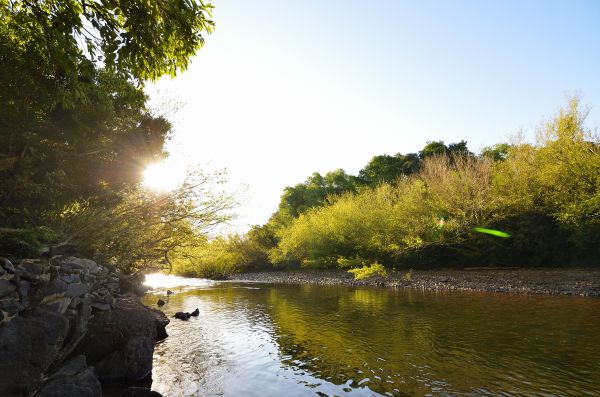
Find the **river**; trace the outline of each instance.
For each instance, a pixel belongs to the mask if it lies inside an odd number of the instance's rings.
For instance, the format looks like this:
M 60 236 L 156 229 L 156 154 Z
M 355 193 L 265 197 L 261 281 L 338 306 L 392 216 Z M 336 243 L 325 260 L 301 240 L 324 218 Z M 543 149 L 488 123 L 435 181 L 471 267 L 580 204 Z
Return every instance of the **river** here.
M 200 315 L 187 321 L 172 319 L 167 329 L 169 337 L 155 348 L 152 388 L 166 396 L 532 396 L 600 396 L 600 299 L 592 298 L 464 292 L 433 292 L 405 289 L 354 288 L 339 286 L 295 285 L 222 282 L 157 275 L 149 275 L 146 283 L 156 288 L 144 298 L 147 305 L 155 307 L 159 297 L 168 301 L 162 309 L 170 318 L 175 312 L 199 309 Z M 176 293 L 164 299 L 167 288 Z

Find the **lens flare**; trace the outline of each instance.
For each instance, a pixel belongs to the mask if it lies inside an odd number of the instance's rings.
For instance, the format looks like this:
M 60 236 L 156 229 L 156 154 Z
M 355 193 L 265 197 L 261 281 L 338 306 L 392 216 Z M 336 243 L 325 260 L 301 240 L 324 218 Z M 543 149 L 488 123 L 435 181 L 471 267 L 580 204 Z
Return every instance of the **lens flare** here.
M 488 229 L 479 227 L 474 227 L 473 231 L 486 234 L 492 235 L 498 237 L 505 238 L 509 238 L 511 234 L 497 230 L 492 229 Z

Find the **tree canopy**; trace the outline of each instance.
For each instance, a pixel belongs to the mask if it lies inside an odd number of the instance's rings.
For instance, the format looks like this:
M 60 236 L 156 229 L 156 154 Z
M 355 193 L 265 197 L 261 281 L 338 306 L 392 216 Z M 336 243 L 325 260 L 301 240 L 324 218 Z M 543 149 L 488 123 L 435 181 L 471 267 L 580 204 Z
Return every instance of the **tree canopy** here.
M 219 177 L 206 176 L 190 180 L 174 192 L 156 194 L 142 190 L 140 184 L 145 166 L 166 157 L 163 147 L 172 129 L 168 120 L 147 107 L 147 98 L 142 89 L 145 80 L 184 70 L 214 25 L 210 18 L 212 4 L 193 0 L 128 1 L 94 0 L 53 1 L 0 0 L 0 197 L 0 255 L 15 256 L 35 255 L 42 244 L 68 243 L 76 245 L 77 251 L 117 265 L 128 272 L 148 263 L 168 262 L 175 249 L 203 238 L 208 229 L 230 218 L 231 197 L 209 189 Z
M 214 26 L 211 16 L 212 5 L 201 1 L 171 0 L 147 1 L 125 0 L 78 0 L 66 1 L 44 0 L 31 1 L 23 0 L 1 0 L 0 5 L 0 15 L 6 24 L 10 26 L 16 36 L 27 31 L 34 34 L 36 47 L 66 72 L 76 72 L 79 68 L 82 54 L 86 54 L 91 61 L 103 64 L 105 68 L 119 72 L 140 80 L 155 79 L 165 74 L 175 75 L 179 70 L 186 70 L 191 58 L 204 43 L 203 35 L 211 32 Z

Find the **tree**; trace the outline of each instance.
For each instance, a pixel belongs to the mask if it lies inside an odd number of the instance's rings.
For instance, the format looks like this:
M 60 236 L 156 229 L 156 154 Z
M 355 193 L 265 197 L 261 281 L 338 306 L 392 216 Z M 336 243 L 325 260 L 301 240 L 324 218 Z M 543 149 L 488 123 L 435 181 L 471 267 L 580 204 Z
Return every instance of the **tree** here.
M 495 145 L 483 148 L 481 152 L 481 156 L 489 158 L 495 161 L 503 161 L 508 158 L 509 152 L 511 145 L 507 143 L 500 143 Z
M 412 153 L 405 155 L 399 153 L 394 156 L 384 155 L 374 156 L 364 168 L 359 171 L 359 179 L 369 186 L 373 186 L 383 182 L 389 183 L 393 182 L 402 175 L 410 175 L 418 170 L 420 166 L 420 160 L 417 154 Z
M 211 4 L 193 0 L 162 0 L 153 2 L 98 0 L 53 1 L 0 0 L 0 220 L 0 250 L 11 255 L 16 239 L 32 247 L 41 240 L 76 240 L 81 250 L 135 266 L 182 243 L 179 237 L 202 232 L 198 217 L 218 222 L 224 216 L 212 207 L 196 206 L 189 199 L 153 200 L 138 189 L 144 166 L 164 157 L 163 145 L 172 127 L 165 118 L 154 115 L 146 107 L 146 97 L 142 89 L 144 81 L 183 70 L 188 66 L 190 58 L 203 45 L 203 35 L 212 31 Z M 81 229 L 75 236 L 69 228 L 75 225 Z M 107 244 L 98 246 L 100 240 Z
M 66 72 L 70 74 L 78 70 L 83 48 L 91 61 L 103 63 L 107 69 L 114 70 L 140 80 L 155 79 L 165 74 L 175 75 L 177 71 L 186 69 L 190 58 L 204 43 L 203 34 L 210 33 L 215 25 L 211 18 L 212 5 L 201 1 L 165 0 L 144 2 L 133 0 L 116 1 L 108 0 L 81 0 L 65 1 L 41 0 L 36 1 L 20 0 L 1 0 L 0 5 L 0 17 L 9 23 L 35 31 L 37 39 L 35 45 Z M 19 27 L 13 27 L 14 32 L 19 32 Z
M 222 182 L 222 176 L 218 173 L 208 175 L 196 170 L 189 174 L 181 187 L 170 192 L 154 193 L 138 186 L 120 192 L 120 200 L 109 206 L 99 206 L 91 202 L 80 202 L 56 216 L 52 223 L 59 231 L 65 241 L 78 247 L 78 251 L 103 263 L 114 263 L 121 271 L 130 272 L 142 268 L 171 266 L 173 257 L 189 251 L 193 247 L 206 241 L 209 233 L 217 226 L 233 218 L 232 211 L 236 203 L 232 196 L 215 190 L 214 185 Z
M 419 152 L 419 158 L 424 159 L 427 157 L 435 155 L 440 155 L 447 154 L 449 151 L 448 147 L 444 143 L 443 141 L 434 141 L 430 142 L 427 142 L 426 146 Z

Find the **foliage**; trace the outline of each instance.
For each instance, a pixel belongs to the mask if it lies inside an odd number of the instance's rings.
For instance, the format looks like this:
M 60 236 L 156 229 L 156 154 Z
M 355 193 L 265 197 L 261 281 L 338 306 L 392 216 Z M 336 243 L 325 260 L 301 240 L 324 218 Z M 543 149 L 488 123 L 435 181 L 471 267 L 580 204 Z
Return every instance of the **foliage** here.
M 300 265 L 314 267 L 359 267 L 376 262 L 386 267 L 409 266 L 522 265 L 540 266 L 594 263 L 600 252 L 600 141 L 584 125 L 587 112 L 581 109 L 578 98 L 572 98 L 556 117 L 541 126 L 537 144 L 499 144 L 483 150 L 479 157 L 469 151 L 464 141 L 446 146 L 443 142 L 429 142 L 420 153 L 418 172 L 406 172 L 401 169 L 406 156 L 375 156 L 359 175 L 361 180 L 371 184 L 331 196 L 324 203 L 310 207 L 272 228 L 281 211 L 276 212 L 266 226 L 274 236 L 267 248 L 269 259 L 276 266 Z M 473 232 L 474 228 L 491 228 L 507 233 L 511 237 L 503 239 Z
M 91 62 L 101 62 L 108 70 L 114 70 L 140 80 L 155 79 L 165 74 L 175 75 L 178 70 L 186 69 L 189 64 L 189 59 L 205 43 L 202 34 L 211 32 L 214 25 L 211 18 L 212 4 L 199 1 L 143 1 L 127 0 L 123 1 L 99 0 L 90 1 L 82 0 L 67 1 L 39 0 L 34 2 L 23 0 L 1 0 L 0 5 L 0 18 L 14 26 L 12 30 L 27 29 L 35 33 L 35 42 L 30 43 L 49 56 L 55 64 L 68 73 L 74 73 L 78 71 L 83 53 L 79 48 L 84 47 Z
M 360 280 L 375 277 L 387 277 L 388 274 L 385 268 L 381 265 L 377 263 L 373 263 L 375 264 L 365 266 L 358 268 L 348 270 L 348 272 L 353 274 L 356 280 Z
M 79 204 L 60 214 L 52 224 L 68 242 L 76 245 L 81 252 L 104 263 L 112 263 L 122 271 L 131 272 L 141 268 L 155 268 L 170 267 L 172 255 L 178 250 L 184 249 L 204 240 L 209 232 L 216 226 L 231 219 L 231 210 L 235 203 L 230 196 L 219 192 L 215 186 L 223 179 L 220 174 L 203 174 L 199 170 L 189 174 L 186 180 L 179 188 L 172 191 L 159 193 L 138 187 L 121 193 L 122 197 L 116 204 L 109 206 L 97 206 L 92 203 Z
M 173 257 L 173 272 L 187 276 L 217 279 L 225 279 L 230 275 L 237 272 L 252 270 L 264 270 L 268 263 L 265 252 L 257 246 L 255 241 L 247 237 L 235 234 L 225 237 L 219 237 L 209 240 L 197 240 L 193 246 L 175 250 Z
M 503 161 L 507 159 L 511 145 L 507 143 L 501 143 L 488 147 L 484 147 L 481 152 L 481 156 L 490 158 L 495 161 Z
M 399 153 L 393 156 L 386 155 L 374 156 L 364 168 L 360 170 L 358 176 L 361 181 L 367 185 L 374 186 L 382 182 L 391 183 L 403 175 L 410 175 L 416 172 L 420 167 L 420 160 L 418 155 L 413 153 L 405 155 Z
M 31 256 L 49 245 L 66 247 L 104 262 L 111 262 L 127 272 L 149 265 L 168 264 L 173 252 L 203 239 L 213 226 L 230 218 L 231 198 L 218 192 L 214 184 L 220 176 L 194 174 L 176 191 L 158 194 L 139 187 L 144 167 L 165 157 L 163 146 L 171 131 L 170 122 L 147 108 L 142 81 L 186 69 L 191 56 L 203 45 L 203 34 L 212 32 L 211 5 L 200 1 L 164 1 L 154 2 L 97 0 L 47 1 L 0 0 L 0 138 L 0 255 Z

